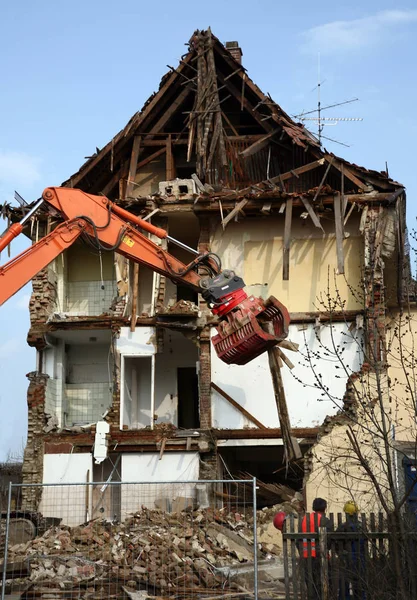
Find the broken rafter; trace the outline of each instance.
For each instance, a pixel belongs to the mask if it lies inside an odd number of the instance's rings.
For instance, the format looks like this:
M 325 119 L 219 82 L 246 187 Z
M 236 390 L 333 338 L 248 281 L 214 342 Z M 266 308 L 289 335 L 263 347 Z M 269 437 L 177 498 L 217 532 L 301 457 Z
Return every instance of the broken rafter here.
M 135 136 L 133 142 L 132 150 L 130 160 L 128 179 L 126 189 L 126 197 L 131 197 L 133 193 L 134 184 L 137 170 L 138 159 L 140 150 L 141 142 L 141 136 Z
M 282 183 L 282 182 L 310 171 L 324 164 L 325 161 L 324 157 L 320 159 L 312 162 L 279 175 L 259 183 L 271 184 Z M 239 195 L 249 191 L 250 191 L 253 186 L 250 186 L 239 191 Z
M 282 129 L 278 128 L 266 134 L 256 141 L 250 146 L 244 150 L 240 152 L 240 156 L 246 158 L 258 152 L 268 145 L 271 138 L 276 134 L 282 131 Z
M 213 382 L 210 383 L 211 387 L 219 394 L 224 398 L 233 406 L 240 412 L 249 420 L 256 425 L 261 429 L 267 429 L 266 427 L 245 409 L 228 394 L 224 390 L 218 386 Z
M 166 152 L 166 146 L 162 148 L 161 148 L 141 161 L 137 164 L 137 169 L 139 169 L 146 165 L 153 160 L 157 158 L 161 155 Z
M 175 99 L 169 107 L 163 114 L 152 128 L 147 135 L 145 139 L 147 140 L 151 138 L 154 133 L 160 132 L 167 123 L 177 109 L 183 102 L 191 92 L 191 86 L 186 86 L 175 98 Z
M 300 198 L 303 204 L 311 218 L 313 222 L 316 227 L 321 229 L 324 234 L 324 230 L 322 226 L 318 217 L 314 211 L 309 199 L 306 197 L 301 196 Z
M 289 198 L 286 203 L 285 208 L 285 220 L 284 231 L 283 254 L 283 280 L 288 282 L 289 278 L 289 264 L 290 254 L 291 232 L 292 212 L 293 202 L 292 198 Z
M 342 206 L 342 202 L 341 193 L 336 193 L 334 199 L 334 207 L 335 229 L 336 238 L 337 260 L 337 268 L 338 274 L 344 274 L 344 263 L 343 240 L 344 237 L 343 232 L 343 221 Z
M 171 135 L 168 135 L 166 142 L 166 180 L 169 181 L 174 179 L 175 175 L 175 171 L 173 154 L 172 149 L 172 140 Z
M 157 106 L 161 99 L 179 76 L 180 72 L 188 65 L 192 57 L 191 51 L 181 63 L 177 70 L 171 74 L 159 90 L 149 102 L 142 112 L 136 113 L 127 126 L 122 130 L 95 156 L 82 166 L 80 170 L 75 174 L 71 178 L 67 183 L 72 187 L 77 187 L 78 184 L 107 154 L 119 144 L 123 145 L 131 139 L 132 132 L 136 131 L 140 125 L 142 125 L 149 116 L 153 109 Z M 120 152 L 120 148 L 117 150 Z
M 365 184 L 354 175 L 347 166 L 343 162 L 343 172 L 344 176 L 348 178 L 352 183 L 360 189 L 364 189 Z M 342 161 L 339 161 L 334 157 L 326 153 L 324 157 L 327 162 L 332 162 L 332 165 L 342 173 Z
M 249 201 L 248 199 L 244 199 L 242 200 L 236 204 L 232 211 L 223 219 L 222 220 L 222 226 L 224 230 L 226 226 L 239 212 L 241 212 L 244 207 Z
M 218 74 L 220 82 L 225 85 L 232 94 L 243 106 L 253 117 L 261 127 L 269 132 L 275 129 L 266 121 L 262 120 L 261 114 L 259 115 L 247 98 L 232 84 L 230 80 L 226 81 L 225 77 L 220 73 Z

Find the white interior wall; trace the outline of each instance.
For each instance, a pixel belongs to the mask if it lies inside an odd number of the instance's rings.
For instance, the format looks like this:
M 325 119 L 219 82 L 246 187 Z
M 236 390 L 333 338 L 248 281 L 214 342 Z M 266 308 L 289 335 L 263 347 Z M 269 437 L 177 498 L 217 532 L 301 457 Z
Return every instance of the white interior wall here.
M 125 454 L 121 458 L 122 468 L 122 482 L 146 482 L 150 485 L 122 485 L 121 518 L 125 519 L 128 515 L 140 509 L 141 505 L 151 508 L 155 508 L 155 501 L 159 499 L 179 497 L 195 497 L 195 484 L 173 484 L 166 485 L 157 482 L 194 481 L 199 479 L 199 455 L 195 452 L 166 452 L 159 461 L 159 453 Z
M 86 521 L 87 514 L 86 507 L 86 494 L 91 507 L 91 488 L 82 483 L 91 480 L 92 468 L 92 455 L 88 453 L 80 454 L 45 454 L 43 466 L 43 484 L 60 484 L 56 486 L 47 486 L 43 488 L 41 501 L 39 509 L 43 516 L 61 518 L 64 525 L 71 526 L 76 526 Z M 80 483 L 78 486 L 68 486 L 61 484 Z
M 134 429 L 147 427 L 152 425 L 153 421 L 152 406 L 152 385 L 153 379 L 152 375 L 153 365 L 153 356 L 142 356 L 138 357 L 124 357 L 123 382 L 123 403 L 124 411 L 123 424 Z
M 138 327 L 132 332 L 129 327 L 122 327 L 120 330 L 120 334 L 116 341 L 116 350 L 122 355 L 127 355 L 131 356 L 138 355 L 150 355 L 156 353 L 156 335 L 154 327 L 142 327 Z
M 178 423 L 178 395 L 177 372 L 177 368 L 190 367 L 195 368 L 198 360 L 198 351 L 196 345 L 182 334 L 178 332 L 166 330 L 164 337 L 164 345 L 163 352 L 156 355 L 155 372 L 155 413 L 157 416 L 156 423 L 168 422 L 177 425 Z
M 136 416 L 132 412 L 132 402 L 129 396 L 132 394 L 132 367 L 134 358 L 139 359 L 149 357 L 154 357 L 156 350 L 156 337 L 155 328 L 149 327 L 137 327 L 133 332 L 127 327 L 122 327 L 119 336 L 116 340 L 116 349 L 120 357 L 121 398 L 120 425 L 121 430 L 125 426 L 130 427 L 134 426 L 133 420 Z M 142 418 L 148 418 L 140 425 L 143 427 L 152 423 L 151 416 L 150 403 L 148 407 L 143 409 Z M 137 385 L 137 377 L 133 379 L 133 394 L 137 396 L 137 388 L 135 389 Z M 148 410 L 148 416 L 147 415 L 146 410 Z
M 359 370 L 362 360 L 361 343 L 362 333 L 355 330 L 351 334 L 346 323 L 334 323 L 332 330 L 330 325 L 321 325 L 317 336 L 313 324 L 301 325 L 291 324 L 288 339 L 300 345 L 299 352 L 284 351 L 295 366 L 293 370 L 283 365 L 282 374 L 291 423 L 293 427 L 313 427 L 322 423 L 325 417 L 336 413 L 341 405 L 347 382 L 347 375 L 342 368 L 339 360 L 331 354 L 333 348 L 343 349 L 343 362 L 349 373 Z M 267 353 L 261 355 L 247 366 L 227 365 L 218 358 L 212 346 L 212 380 L 257 419 L 267 427 L 279 427 L 279 423 L 270 372 Z M 241 428 L 254 425 L 218 393 L 212 390 L 212 404 L 213 426 L 225 429 Z M 329 396 L 323 396 L 321 391 L 317 387 L 312 365 L 315 365 L 316 374 L 321 377 L 323 385 L 329 388 Z M 307 354 L 307 348 L 314 357 L 310 364 Z M 320 360 L 315 356 L 320 353 Z
M 63 400 L 64 396 L 65 380 L 65 345 L 63 340 L 54 340 L 54 344 L 42 351 L 42 371 L 49 376 L 46 386 L 45 413 L 56 418 L 58 427 L 62 427 L 64 422 L 64 404 Z

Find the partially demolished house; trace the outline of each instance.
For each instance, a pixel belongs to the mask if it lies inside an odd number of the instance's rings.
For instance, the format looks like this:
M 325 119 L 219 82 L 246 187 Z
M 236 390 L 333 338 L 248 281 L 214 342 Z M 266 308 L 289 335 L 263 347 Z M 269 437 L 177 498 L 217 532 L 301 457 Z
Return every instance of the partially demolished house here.
M 360 372 L 367 327 L 383 336 L 385 308 L 398 306 L 403 296 L 405 192 L 386 172 L 369 171 L 327 152 L 301 123 L 297 123 L 255 85 L 241 63 L 242 52 L 235 41 L 224 45 L 209 31 L 196 31 L 181 62 L 164 76 L 157 91 L 108 144 L 85 162 L 63 185 L 106 196 L 126 209 L 163 228 L 190 247 L 217 252 L 225 265 L 243 277 L 249 292 L 265 298 L 272 294 L 288 307 L 291 317 L 289 341 L 282 349 L 282 379 L 294 437 L 304 455 L 317 440 L 323 421 L 341 411 L 349 373 Z M 214 319 L 199 296 L 140 265 L 131 264 L 115 252 L 98 254 L 80 242 L 60 256 L 33 280 L 28 341 L 38 352 L 37 372 L 31 373 L 28 394 L 29 430 L 23 470 L 24 482 L 154 481 L 236 478 L 248 473 L 267 483 L 285 483 L 296 490 L 303 490 L 304 471 L 302 459 L 287 471 L 283 466 L 284 449 L 267 354 L 242 367 L 223 364 L 210 346 Z M 327 345 L 342 347 L 345 370 L 337 377 L 333 360 L 316 361 L 317 353 Z M 54 219 L 41 217 L 32 231 L 33 239 L 55 227 Z M 23 490 L 25 504 L 35 509 L 40 496 L 30 489 Z M 186 263 L 192 259 L 183 249 L 169 246 L 168 251 Z M 370 261 L 370 249 L 378 247 L 377 260 Z M 329 392 L 322 396 L 316 377 Z

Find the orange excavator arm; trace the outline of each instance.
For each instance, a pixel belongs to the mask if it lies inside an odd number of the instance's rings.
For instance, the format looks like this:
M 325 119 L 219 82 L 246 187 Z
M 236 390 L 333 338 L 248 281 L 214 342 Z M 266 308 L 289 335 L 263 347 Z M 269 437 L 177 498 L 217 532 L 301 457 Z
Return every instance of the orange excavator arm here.
M 59 212 L 65 220 L 49 234 L 0 268 L 0 306 L 41 270 L 75 242 L 80 236 L 87 237 L 91 244 L 99 251 L 116 251 L 131 260 L 145 265 L 175 282 L 187 285 L 202 294 L 213 313 L 219 317 L 218 334 L 212 340 L 218 356 L 229 364 L 245 364 L 286 337 L 288 332 L 289 316 L 285 307 L 272 297 L 265 302 L 261 298 L 248 297 L 244 290 L 244 281 L 231 270 L 221 270 L 221 260 L 211 252 L 200 253 L 169 236 L 167 232 L 128 212 L 105 197 L 92 195 L 73 188 L 46 188 L 41 199 L 21 222 L 13 225 L 0 239 L 0 253 L 23 229 L 25 224 L 42 205 L 48 206 Z M 195 259 L 186 266 L 147 237 L 139 229 L 175 244 L 196 255 Z M 267 323 L 273 323 L 273 332 L 267 330 Z

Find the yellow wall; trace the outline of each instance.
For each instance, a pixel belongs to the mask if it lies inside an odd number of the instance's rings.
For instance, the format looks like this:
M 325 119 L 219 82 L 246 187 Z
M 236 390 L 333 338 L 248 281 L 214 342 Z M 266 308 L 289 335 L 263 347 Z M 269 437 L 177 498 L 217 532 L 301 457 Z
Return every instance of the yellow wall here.
M 263 288 L 263 295 L 274 295 L 288 307 L 291 312 L 310 312 L 325 309 L 319 298 L 326 302 L 327 290 L 334 298 L 338 290 L 343 301 L 345 310 L 362 308 L 359 287 L 361 271 L 363 241 L 358 229 L 358 220 L 352 215 L 347 228 L 348 237 L 343 242 L 345 258 L 345 275 L 336 274 L 337 265 L 336 246 L 332 221 L 324 221 L 324 234 L 308 220 L 295 219 L 292 229 L 292 239 L 290 251 L 290 281 L 282 281 L 283 241 L 284 216 L 278 217 L 273 216 L 263 219 L 246 219 L 240 223 L 230 223 L 224 232 L 220 225 L 212 232 L 212 250 L 219 254 L 223 262 L 223 267 L 232 268 L 244 279 L 247 286 L 253 286 L 253 293 L 258 293 L 258 289 Z M 349 292 L 348 283 L 359 291 L 358 299 Z M 342 310 L 340 304 L 334 310 Z
M 68 280 L 72 282 L 81 281 L 99 281 L 101 278 L 100 263 L 99 254 L 86 244 L 82 243 L 77 243 L 68 249 L 66 253 Z M 114 279 L 114 252 L 102 252 L 103 281 L 109 281 Z
M 388 373 L 390 381 L 390 401 L 387 407 L 392 423 L 395 428 L 395 440 L 403 442 L 409 442 L 415 444 L 417 439 L 417 309 L 413 307 L 405 312 L 401 317 L 397 310 L 392 312 L 388 315 L 387 321 Z
M 359 463 L 352 450 L 346 433 L 349 424 L 337 425 L 312 448 L 311 471 L 306 479 L 305 487 L 307 503 L 307 509 L 311 510 L 314 498 L 319 497 L 326 499 L 328 506 L 328 512 L 343 512 L 343 505 L 349 500 L 354 500 L 362 512 L 379 512 L 381 508 L 374 488 L 370 479 Z M 382 488 L 386 491 L 384 467 L 375 450 L 374 442 L 369 443 L 366 431 L 362 428 L 353 425 L 353 429 L 360 442 L 362 450 L 372 464 L 375 473 Z

